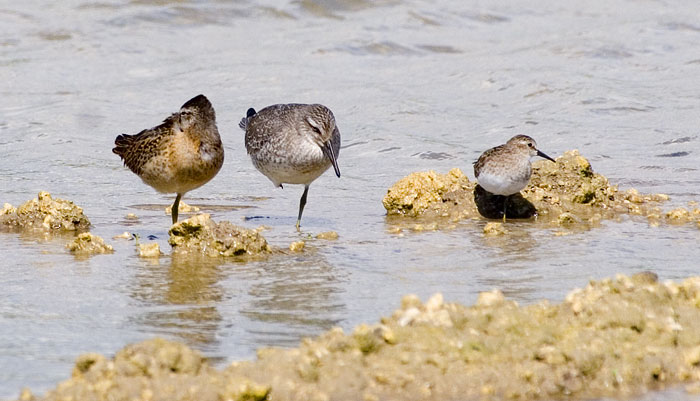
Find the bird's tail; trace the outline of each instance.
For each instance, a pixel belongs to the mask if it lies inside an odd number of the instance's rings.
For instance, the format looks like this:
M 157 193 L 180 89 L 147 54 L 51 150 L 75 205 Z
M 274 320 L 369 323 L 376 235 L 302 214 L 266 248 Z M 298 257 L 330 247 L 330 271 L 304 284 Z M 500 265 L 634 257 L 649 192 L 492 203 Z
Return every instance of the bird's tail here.
M 249 108 L 246 113 L 246 117 L 242 118 L 239 124 L 240 128 L 245 131 L 246 130 L 249 119 L 256 114 L 256 112 L 254 108 Z
M 115 147 L 111 150 L 118 155 L 123 159 L 126 153 L 131 146 L 132 142 L 133 135 L 125 134 L 121 134 L 116 137 L 115 142 Z

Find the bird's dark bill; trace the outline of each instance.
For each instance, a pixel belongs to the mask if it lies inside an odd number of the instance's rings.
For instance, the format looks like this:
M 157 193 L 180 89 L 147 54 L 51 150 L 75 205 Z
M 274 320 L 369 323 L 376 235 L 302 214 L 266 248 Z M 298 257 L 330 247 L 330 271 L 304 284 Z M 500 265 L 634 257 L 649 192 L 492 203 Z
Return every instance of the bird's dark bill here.
M 549 160 L 553 162 L 557 162 L 555 160 L 544 153 L 538 150 L 537 153 L 537 155 L 541 157 Z
M 331 162 L 334 168 L 336 176 L 340 178 L 340 171 L 337 162 L 337 157 L 334 152 L 330 141 L 326 143 L 321 147 L 321 148 L 323 152 L 328 158 Z

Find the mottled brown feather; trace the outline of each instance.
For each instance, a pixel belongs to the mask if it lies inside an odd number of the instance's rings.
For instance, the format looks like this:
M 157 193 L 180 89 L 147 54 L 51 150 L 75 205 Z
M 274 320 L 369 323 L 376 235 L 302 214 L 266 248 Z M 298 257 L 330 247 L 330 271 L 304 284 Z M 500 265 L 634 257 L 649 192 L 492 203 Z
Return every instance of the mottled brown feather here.
M 175 113 L 173 115 L 165 119 L 161 125 L 150 129 L 146 129 L 134 135 L 124 134 L 119 135 L 115 140 L 115 147 L 111 150 L 123 159 L 125 165 L 133 172 L 139 176 L 142 172 L 142 168 L 150 159 L 159 155 L 163 146 L 174 134 L 173 127 Z
M 493 156 L 499 154 L 503 152 L 506 145 L 504 144 L 489 149 L 483 152 L 479 158 L 474 164 L 474 170 L 475 178 L 479 176 L 482 169 L 487 161 Z

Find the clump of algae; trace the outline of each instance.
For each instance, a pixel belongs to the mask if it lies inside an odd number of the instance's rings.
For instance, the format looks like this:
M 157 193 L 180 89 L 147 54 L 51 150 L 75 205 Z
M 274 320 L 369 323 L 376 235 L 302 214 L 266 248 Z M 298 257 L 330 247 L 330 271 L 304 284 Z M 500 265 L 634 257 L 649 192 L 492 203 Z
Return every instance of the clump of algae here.
M 546 160 L 535 161 L 532 165 L 533 172 L 529 184 L 521 193 L 508 197 L 508 217 L 529 217 L 537 215 L 537 221 L 553 227 L 576 228 L 588 228 L 598 225 L 602 219 L 614 219 L 624 215 L 638 215 L 646 217 L 652 222 L 662 221 L 680 223 L 693 222 L 700 225 L 700 208 L 693 212 L 683 209 L 663 214 L 659 206 L 670 198 L 665 194 L 641 194 L 633 188 L 621 193 L 616 185 L 611 185 L 606 177 L 593 171 L 590 162 L 573 149 L 556 158 L 556 164 Z M 389 189 L 383 201 L 390 223 L 405 224 L 403 217 L 412 217 L 418 226 L 440 228 L 460 220 L 482 218 L 483 214 L 489 217 L 500 217 L 503 209 L 504 198 L 489 194 L 472 182 L 458 169 L 453 169 L 447 174 L 439 174 L 432 171 L 413 173 L 400 180 Z
M 112 246 L 104 242 L 103 238 L 100 237 L 89 232 L 85 232 L 80 234 L 71 242 L 66 245 L 66 248 L 71 252 L 78 256 L 88 256 L 98 254 L 113 253 L 114 251 Z
M 473 186 L 459 168 L 455 168 L 446 174 L 439 174 L 433 171 L 413 173 L 399 181 L 390 188 L 383 200 L 383 204 L 388 213 L 416 217 L 430 210 L 437 210 L 447 194 L 457 191 L 473 190 Z
M 84 214 L 82 209 L 70 201 L 56 198 L 54 200 L 49 192 L 42 191 L 38 193 L 38 197 L 28 201 L 16 208 L 12 207 L 13 206 L 6 203 L 0 213 L 0 224 L 9 227 L 24 229 L 36 229 L 50 231 L 83 231 L 88 229 L 90 222 Z
M 42 400 L 89 399 L 171 400 L 274 400 L 485 399 L 489 400 L 584 399 L 607 397 L 626 397 L 680 383 L 690 383 L 689 390 L 700 381 L 700 277 L 689 278 L 679 283 L 659 283 L 653 273 L 642 273 L 630 277 L 624 276 L 590 282 L 585 288 L 572 291 L 561 304 L 540 303 L 523 307 L 507 299 L 498 290 L 482 293 L 473 307 L 445 302 L 439 293 L 424 303 L 415 296 L 403 297 L 401 308 L 376 325 L 361 325 L 348 335 L 337 327 L 314 339 L 307 339 L 294 349 L 262 348 L 256 361 L 235 362 L 222 371 L 214 369 L 196 352 L 182 345 L 162 340 L 152 340 L 126 347 L 112 361 L 94 353 L 79 357 L 72 377 L 48 393 Z
M 641 194 L 634 189 L 619 193 L 618 186 L 610 184 L 607 178 L 593 171 L 590 162 L 575 150 L 566 152 L 556 159 L 556 163 L 539 160 L 533 163 L 533 173 L 528 187 L 522 191 L 523 197 L 534 204 L 540 217 L 549 217 L 560 225 L 566 226 L 581 222 L 593 224 L 603 218 L 612 219 L 624 214 L 648 216 L 660 212 L 659 205 L 670 198 L 665 194 Z
M 266 254 L 271 251 L 264 237 L 256 230 L 252 230 L 237 226 L 227 221 L 216 223 L 211 219 L 209 214 L 199 214 L 188 219 L 180 221 L 172 226 L 169 231 L 169 242 L 173 247 L 175 252 L 182 253 L 193 253 L 206 255 L 211 257 L 226 256 L 258 256 Z

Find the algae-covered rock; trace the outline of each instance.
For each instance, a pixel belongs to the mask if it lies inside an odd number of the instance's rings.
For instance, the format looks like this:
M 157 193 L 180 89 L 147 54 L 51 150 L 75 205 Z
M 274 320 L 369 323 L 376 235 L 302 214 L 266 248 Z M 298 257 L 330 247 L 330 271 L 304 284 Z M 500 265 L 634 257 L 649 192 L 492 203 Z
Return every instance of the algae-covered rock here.
M 303 251 L 305 247 L 305 242 L 303 241 L 295 241 L 291 243 L 290 242 L 289 249 L 292 252 L 303 252 Z
M 212 220 L 209 214 L 200 214 L 174 224 L 169 231 L 170 236 L 169 241 L 176 252 L 189 252 L 200 253 L 211 257 L 224 256 L 252 256 L 265 254 L 271 251 L 265 239 L 258 231 L 236 226 L 229 222 L 225 221 L 217 223 Z
M 483 231 L 485 236 L 497 236 L 506 234 L 507 232 L 503 223 L 499 222 L 488 222 L 484 227 Z
M 129 240 L 134 239 L 134 235 L 131 233 L 126 231 L 121 234 L 113 236 L 112 239 L 124 239 Z
M 196 206 L 193 206 L 181 201 L 179 204 L 178 209 L 178 213 L 187 214 L 192 213 L 196 213 L 200 211 L 200 208 Z M 165 208 L 165 212 L 167 216 L 172 214 L 172 206 L 174 205 L 170 205 Z
M 383 204 L 388 214 L 404 215 L 416 217 L 430 209 L 438 207 L 449 193 L 457 191 L 467 191 L 473 188 L 468 179 L 459 168 L 454 168 L 447 174 L 439 174 L 433 171 L 413 173 L 399 181 L 390 188 L 383 199 Z
M 97 254 L 113 253 L 114 251 L 112 246 L 105 243 L 101 237 L 87 232 L 80 234 L 71 242 L 66 245 L 66 248 L 71 252 L 77 255 L 82 256 Z
M 235 362 L 223 370 L 213 369 L 199 354 L 183 345 L 156 339 L 128 346 L 110 360 L 97 354 L 87 354 L 78 358 L 72 377 L 48 393 L 42 400 L 221 400 L 399 400 L 516 399 L 523 400 L 628 398 L 650 390 L 686 383 L 690 392 L 700 383 L 700 277 L 689 278 L 679 283 L 658 283 L 655 273 L 645 272 L 630 277 L 624 276 L 590 282 L 585 288 L 572 291 L 559 305 L 543 302 L 522 307 L 497 290 L 482 293 L 474 306 L 446 303 L 438 293 L 423 304 L 417 296 L 405 296 L 395 314 L 374 325 L 361 324 L 349 335 L 336 327 L 314 339 L 305 339 L 296 349 L 266 348 L 257 351 L 258 360 Z
M 54 200 L 48 192 L 43 191 L 38 194 L 38 197 L 28 201 L 16 208 L 6 203 L 0 213 L 0 225 L 25 229 L 59 230 L 68 231 L 80 231 L 85 230 L 90 226 L 90 222 L 83 212 L 82 208 L 69 201 L 56 198 Z
M 490 194 L 473 182 L 469 182 L 458 169 L 451 170 L 449 174 L 441 175 L 434 172 L 414 173 L 402 179 L 390 188 L 383 201 L 390 222 L 397 223 L 396 216 L 420 217 L 423 226 L 433 221 L 441 227 L 466 218 L 501 218 L 505 204 L 508 219 L 537 216 L 538 221 L 553 227 L 575 228 L 580 227 L 588 228 L 597 225 L 603 219 L 612 219 L 624 215 L 640 215 L 658 221 L 661 213 L 659 205 L 669 199 L 665 194 L 641 194 L 633 189 L 619 193 L 617 186 L 610 184 L 606 177 L 595 172 L 588 160 L 574 150 L 565 153 L 556 159 L 556 163 L 546 160 L 539 160 L 532 163 L 532 176 L 528 185 L 521 193 L 506 197 Z M 684 209 L 667 215 L 665 220 L 679 222 L 700 221 L 700 212 L 694 214 Z
M 318 239 L 327 240 L 336 240 L 340 237 L 336 231 L 326 231 L 328 232 L 323 232 L 316 235 L 317 240 Z
M 151 243 L 139 244 L 139 257 L 146 258 L 156 258 L 162 255 L 159 245 L 156 241 Z
M 201 354 L 180 343 L 157 338 L 128 346 L 118 352 L 115 357 L 115 369 L 126 375 L 153 377 L 158 375 L 176 373 L 186 375 L 197 375 L 204 366 L 204 359 Z

